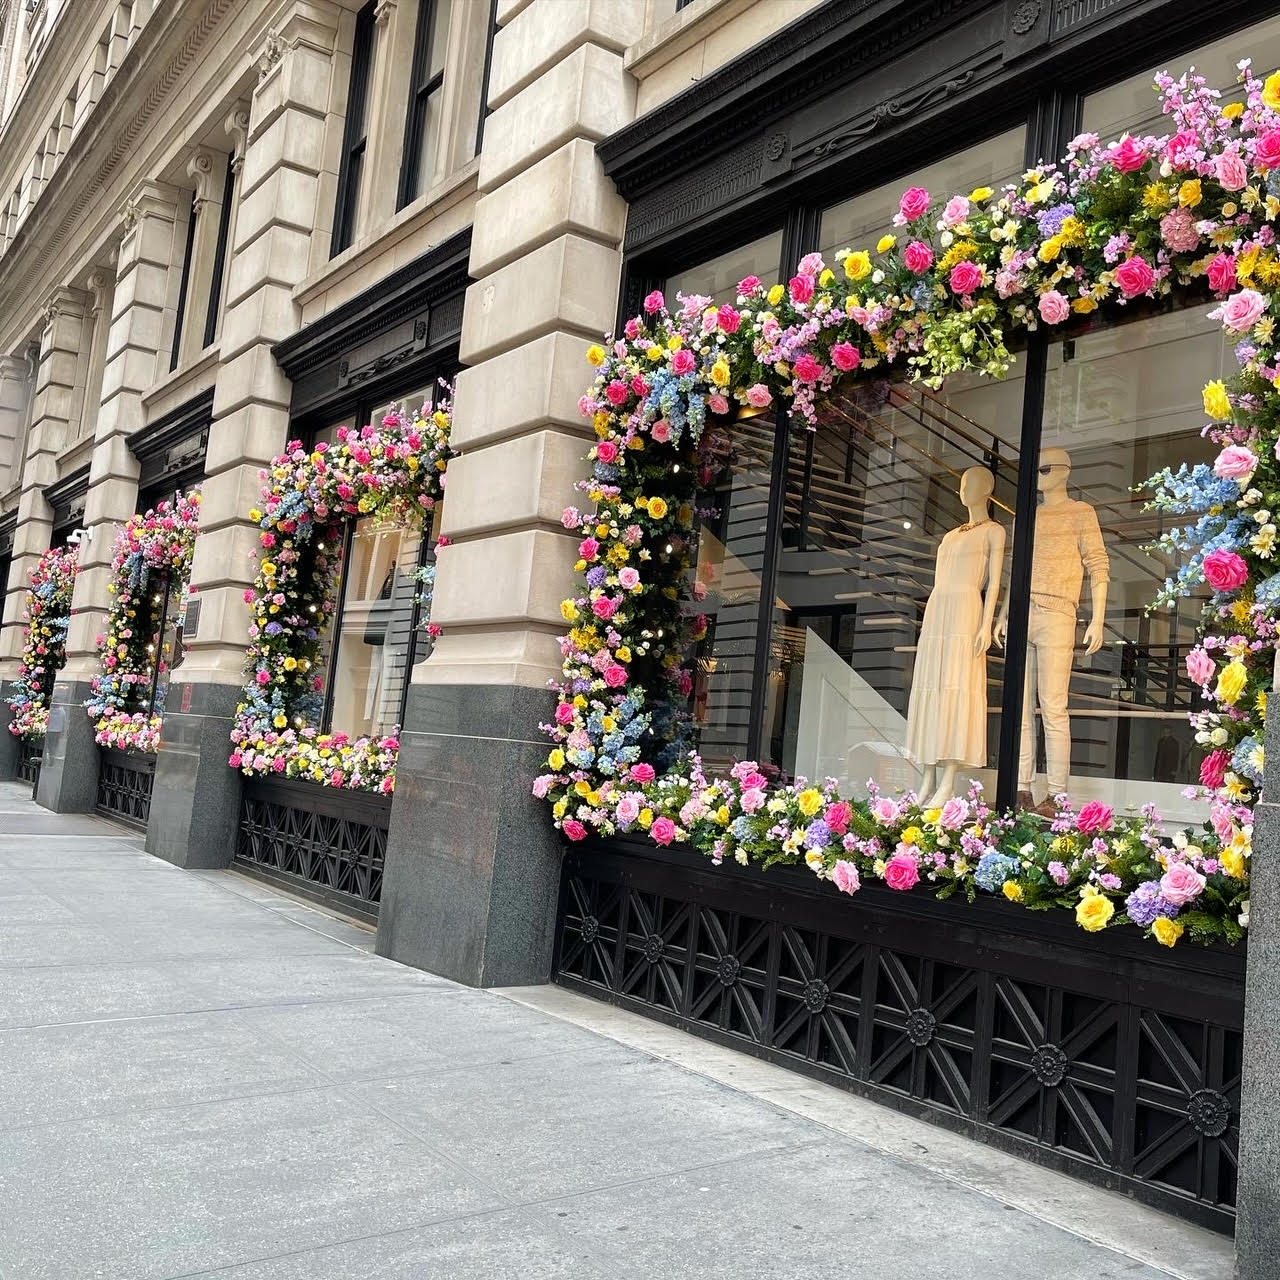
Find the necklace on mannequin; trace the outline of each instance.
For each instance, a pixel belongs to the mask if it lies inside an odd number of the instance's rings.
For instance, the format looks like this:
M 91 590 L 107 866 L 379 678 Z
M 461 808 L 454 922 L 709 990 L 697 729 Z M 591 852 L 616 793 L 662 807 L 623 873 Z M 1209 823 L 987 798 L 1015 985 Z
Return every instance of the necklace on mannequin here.
M 992 522 L 991 517 L 987 517 L 981 520 L 968 522 L 957 527 L 952 531 L 958 533 L 962 533 Z

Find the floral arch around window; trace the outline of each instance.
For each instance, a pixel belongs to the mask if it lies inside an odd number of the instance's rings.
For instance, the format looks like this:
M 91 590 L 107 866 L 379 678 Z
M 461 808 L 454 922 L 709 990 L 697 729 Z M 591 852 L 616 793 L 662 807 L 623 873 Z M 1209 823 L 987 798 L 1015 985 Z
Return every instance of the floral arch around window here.
M 65 662 L 65 641 L 69 625 L 72 596 L 78 565 L 78 546 L 51 548 L 43 553 L 32 572 L 24 610 L 24 642 L 20 669 L 6 700 L 12 711 L 9 731 L 16 736 L 29 739 L 42 739 L 47 729 L 49 704 L 56 675 Z
M 787 285 L 742 280 L 736 306 L 688 297 L 674 314 L 655 292 L 619 338 L 588 353 L 599 373 L 580 406 L 596 427 L 585 511 L 567 509 L 563 523 L 580 533 L 579 592 L 565 603 L 564 672 L 550 734 L 554 744 L 535 789 L 568 839 L 639 831 L 661 845 L 682 842 L 721 862 L 800 862 L 850 894 L 870 877 L 903 891 L 920 884 L 943 896 L 992 892 L 1029 907 L 1070 909 L 1086 931 L 1129 922 L 1160 942 L 1237 940 L 1247 925 L 1253 800 L 1262 777 L 1263 720 L 1271 679 L 1280 578 L 1273 556 L 1280 505 L 1280 404 L 1275 319 L 1280 300 L 1280 262 L 1273 223 L 1280 214 L 1280 72 L 1261 81 L 1243 64 L 1245 101 L 1224 106 L 1200 76 L 1156 78 L 1173 131 L 1164 137 L 1075 138 L 1062 165 L 1040 165 L 1000 192 L 985 187 L 940 202 L 919 186 L 903 192 L 892 231 L 873 246 L 843 250 L 835 268 L 810 253 Z M 1235 344 L 1240 376 L 1204 387 L 1205 435 L 1219 448 L 1215 463 L 1169 468 L 1148 481 L 1149 507 L 1179 522 L 1163 540 L 1183 561 L 1156 604 L 1207 589 L 1200 641 L 1185 665 L 1210 705 L 1192 718 L 1208 754 L 1201 770 L 1207 819 L 1201 829 L 1169 833 L 1151 809 L 1127 819 L 1097 801 L 1077 809 L 1063 796 L 1051 816 L 995 811 L 977 788 L 930 808 L 913 795 L 842 796 L 832 781 L 778 785 L 752 760 L 712 777 L 690 746 L 691 647 L 707 624 L 691 594 L 699 486 L 720 467 L 732 421 L 779 406 L 820 432 L 822 409 L 856 378 L 897 369 L 930 387 L 967 370 L 1003 379 L 1012 362 L 1007 337 L 1204 288 L 1221 301 L 1212 313 Z

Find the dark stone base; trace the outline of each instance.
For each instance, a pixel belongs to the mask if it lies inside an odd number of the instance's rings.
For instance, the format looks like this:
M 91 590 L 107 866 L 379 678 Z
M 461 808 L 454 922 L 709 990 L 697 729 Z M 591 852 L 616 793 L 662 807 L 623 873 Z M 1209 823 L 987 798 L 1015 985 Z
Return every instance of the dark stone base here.
M 59 681 L 54 684 L 39 780 L 35 798 L 40 805 L 56 813 L 77 813 L 92 812 L 96 805 L 100 750 L 94 740 L 95 728 L 84 705 L 92 690 L 89 681 Z
M 173 683 L 168 693 L 160 748 L 157 758 L 145 848 L 150 853 L 183 868 L 224 868 L 230 865 L 234 853 L 241 795 L 241 774 L 229 767 L 230 735 L 242 690 L 236 686 Z
M 21 753 L 20 739 L 8 731 L 13 713 L 5 699 L 9 692 L 11 681 L 0 681 L 0 781 L 12 781 L 18 776 L 18 764 Z
M 1274 1280 L 1280 1254 L 1280 803 L 1265 802 L 1256 807 L 1251 871 L 1249 948 L 1245 992 L 1243 1070 L 1242 1074 L 1236 1242 L 1238 1280 Z M 1268 733 L 1268 747 L 1275 748 L 1275 734 Z M 1269 776 L 1267 790 L 1275 790 Z
M 550 976 L 560 869 L 560 848 L 547 806 L 530 795 L 531 780 L 544 768 L 548 745 L 536 727 L 550 715 L 550 694 L 544 690 L 491 686 L 413 686 L 408 701 L 386 857 L 376 950 L 381 955 L 475 987 L 545 983 Z

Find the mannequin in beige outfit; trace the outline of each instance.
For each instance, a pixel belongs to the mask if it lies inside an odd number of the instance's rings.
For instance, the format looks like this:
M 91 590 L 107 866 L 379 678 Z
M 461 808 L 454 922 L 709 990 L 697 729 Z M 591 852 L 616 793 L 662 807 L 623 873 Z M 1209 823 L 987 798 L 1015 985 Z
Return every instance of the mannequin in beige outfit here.
M 1070 454 L 1059 448 L 1042 449 L 1037 482 L 1042 498 L 1036 517 L 1029 611 L 1017 806 L 1051 816 L 1056 810 L 1052 797 L 1067 791 L 1071 750 L 1070 720 L 1067 708 L 1080 594 L 1086 571 L 1090 580 L 1091 618 L 1083 638 L 1087 655 L 1095 654 L 1102 646 L 1110 567 L 1096 514 L 1090 504 L 1069 498 L 1067 490 L 1071 466 Z M 1048 795 L 1037 807 L 1031 789 L 1035 767 L 1034 702 L 1038 703 L 1045 736 Z M 996 642 L 1003 645 L 1007 638 L 1008 601 L 1004 602 L 995 630 Z
M 986 654 L 990 646 L 1005 543 L 1005 529 L 988 515 L 995 479 L 988 469 L 974 466 L 962 474 L 958 492 L 968 511 L 970 521 L 948 532 L 939 544 L 934 585 L 928 601 L 919 638 L 907 720 L 906 751 L 909 757 L 924 768 L 918 794 L 927 807 L 938 807 L 955 794 L 957 771 L 962 767 L 980 768 L 986 764 L 987 692 Z

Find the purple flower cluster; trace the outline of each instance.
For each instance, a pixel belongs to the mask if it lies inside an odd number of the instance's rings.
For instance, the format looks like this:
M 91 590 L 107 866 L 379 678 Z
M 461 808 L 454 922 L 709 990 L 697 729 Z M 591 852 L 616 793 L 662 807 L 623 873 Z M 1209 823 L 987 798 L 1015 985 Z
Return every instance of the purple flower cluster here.
M 1173 918 L 1178 915 L 1178 907 L 1167 900 L 1162 894 L 1160 882 L 1155 880 L 1142 883 L 1127 896 L 1125 903 L 1127 913 L 1132 921 L 1140 927 L 1149 928 L 1159 916 Z

